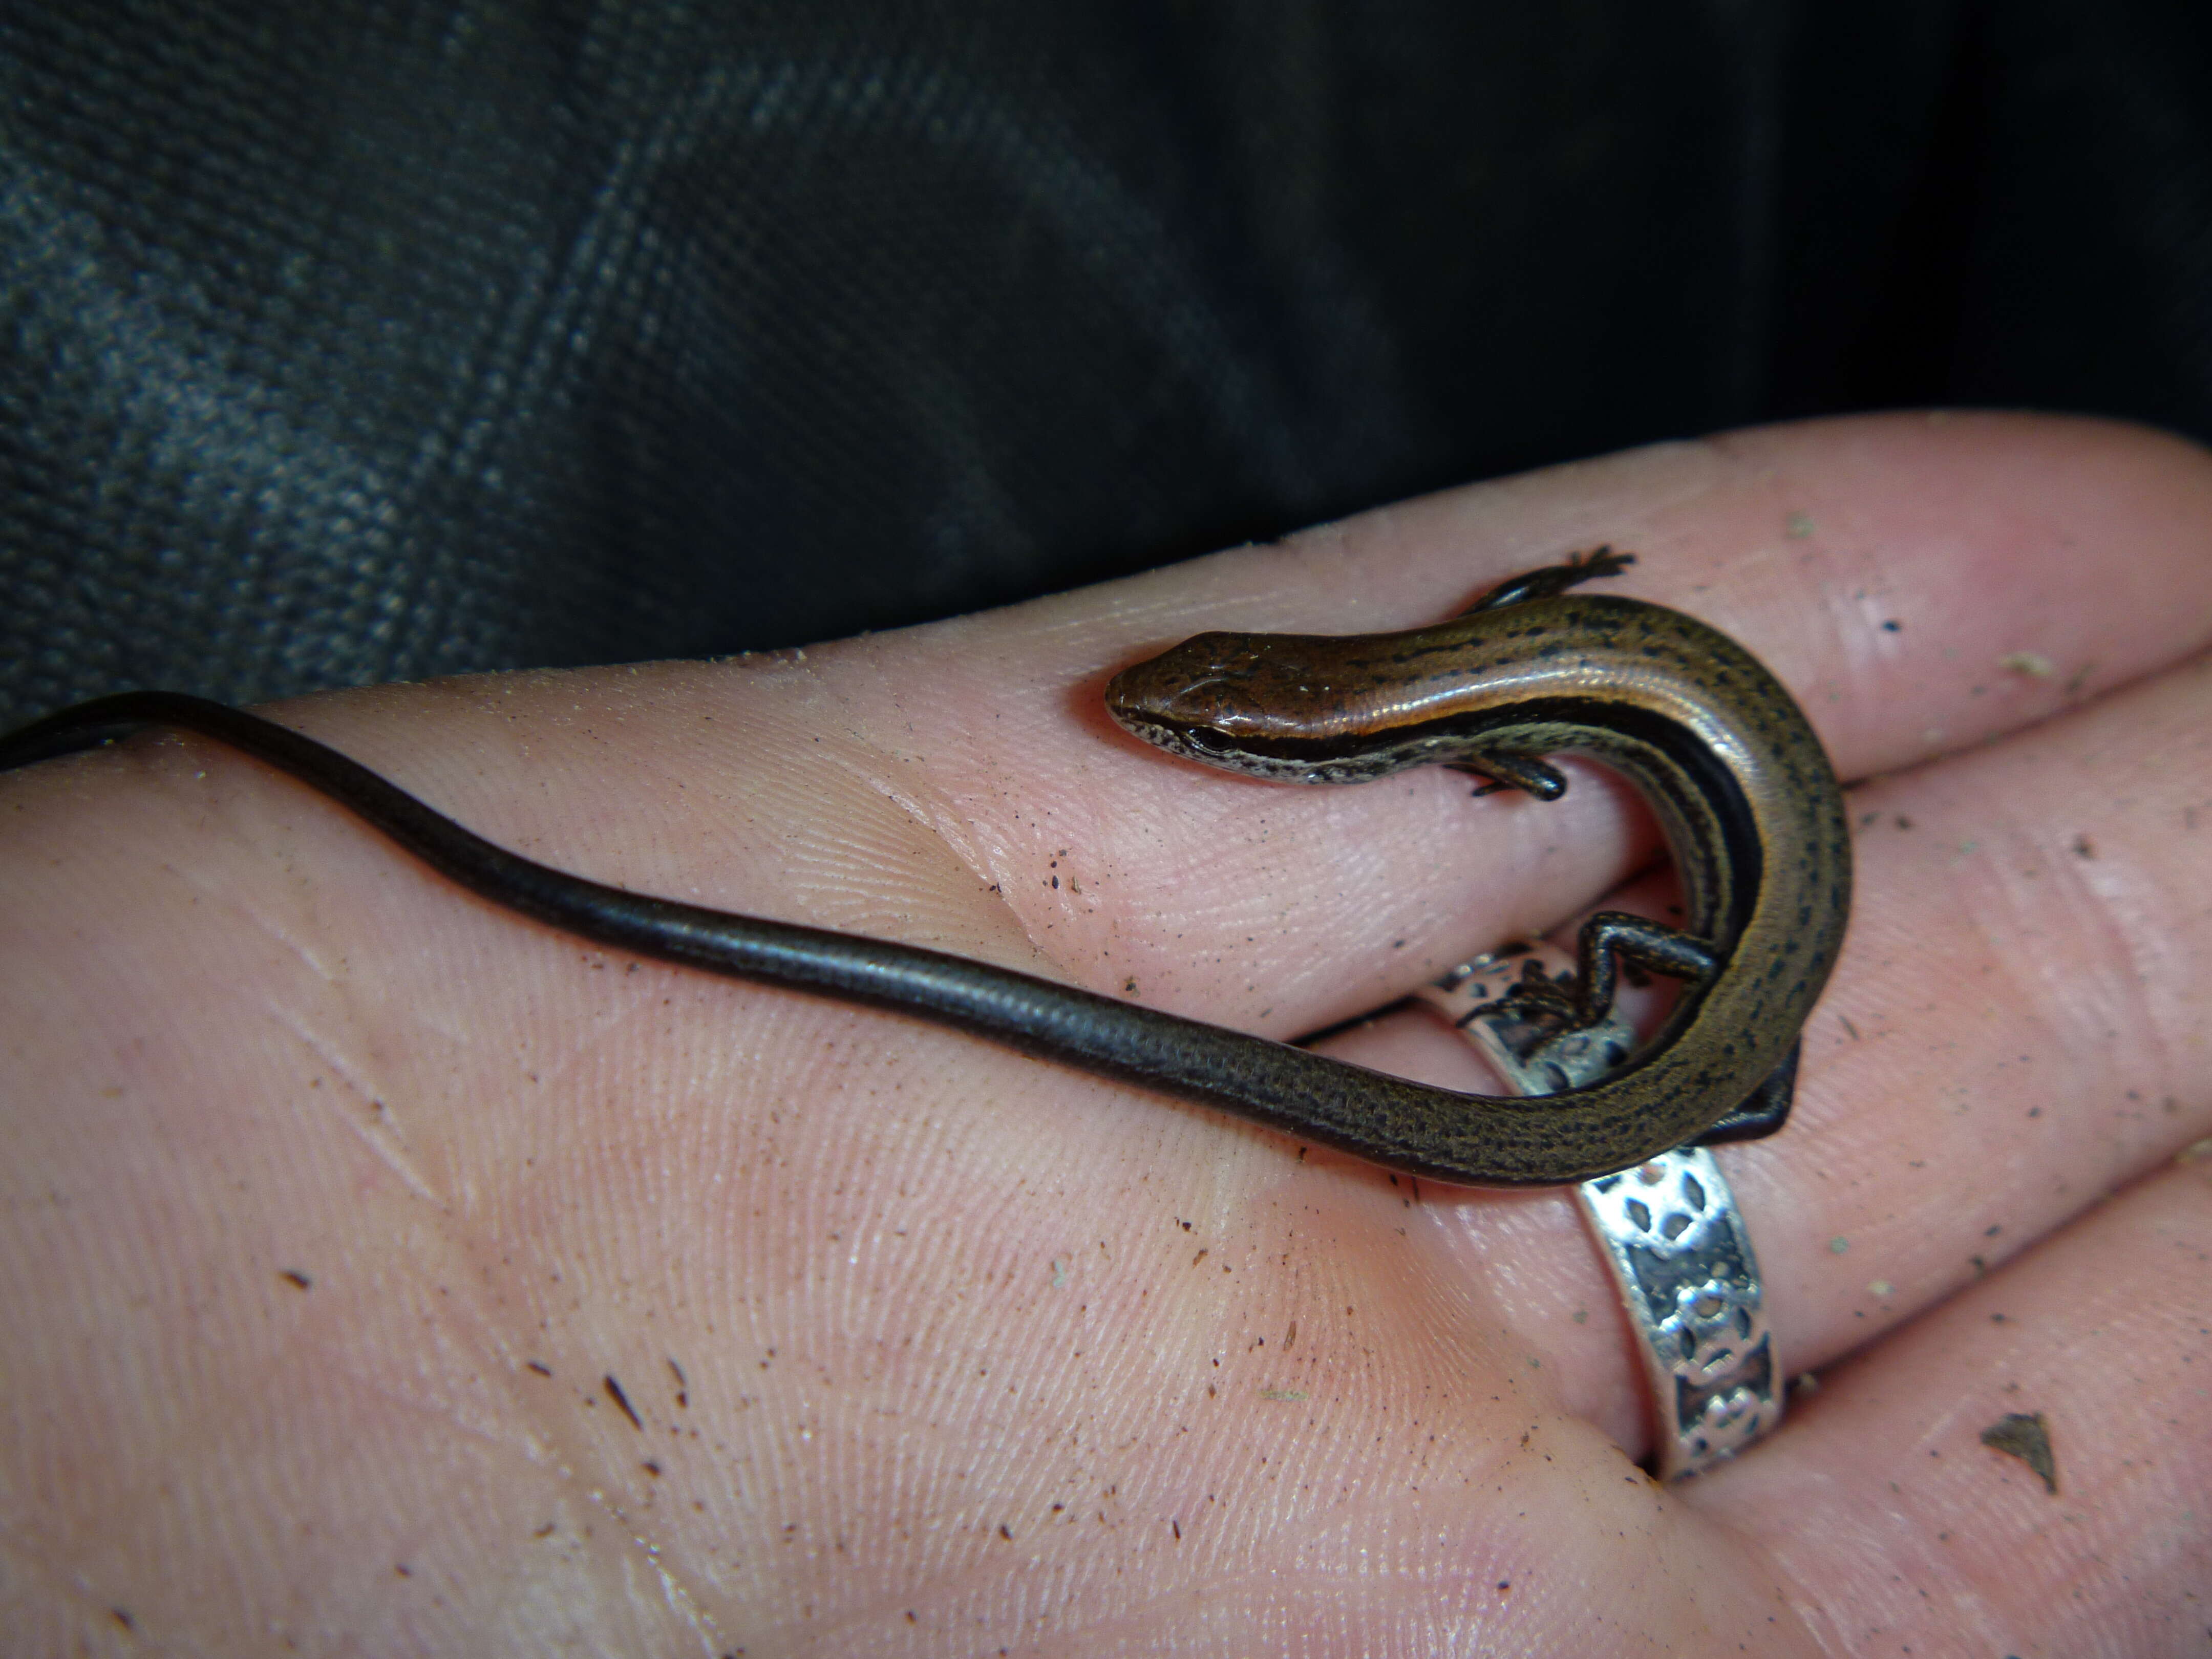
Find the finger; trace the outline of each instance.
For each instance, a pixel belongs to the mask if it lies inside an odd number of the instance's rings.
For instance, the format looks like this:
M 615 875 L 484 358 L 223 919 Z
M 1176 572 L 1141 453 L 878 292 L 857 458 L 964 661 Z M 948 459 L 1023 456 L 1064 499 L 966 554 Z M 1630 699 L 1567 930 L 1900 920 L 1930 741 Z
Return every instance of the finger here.
M 2144 1182 L 1858 1360 L 1830 1374 L 1771 1447 L 1692 1490 L 1687 1500 L 1760 1547 L 1792 1587 L 1789 1598 L 1828 1650 L 1942 1651 L 1956 1644 L 1988 1652 L 2190 1652 L 2207 1639 L 2202 1593 L 2212 1565 L 2203 1494 L 2212 1489 L 2212 1436 L 2206 1435 L 2206 1372 L 2212 1353 L 2212 1164 L 2196 1159 Z M 2036 1433 L 2048 1440 L 2050 1482 L 2030 1462 Z
M 2212 659 L 2203 659 L 1984 750 L 1858 790 L 1859 912 L 1828 997 L 1808 1031 L 1796 1115 L 1781 1137 L 1721 1153 L 1757 1246 L 1780 1351 L 1792 1371 L 1816 1368 L 1920 1315 L 2212 1130 L 2212 1095 L 2203 1085 L 2212 1019 L 2212 869 L 2191 825 L 2212 816 Z M 1626 1340 L 1610 1309 L 1610 1291 L 1567 1206 L 1435 1206 L 1444 1245 L 1466 1273 L 1492 1275 L 1510 1261 L 1516 1295 L 1549 1365 L 1583 1387 L 1572 1401 L 1634 1449 L 1644 1443 L 1643 1401 L 1629 1370 L 1607 1359 Z M 1407 1068 L 1451 1087 L 1497 1086 L 1427 1015 L 1406 1015 L 1334 1046 L 1352 1059 Z
M 2212 1046 L 2212 862 L 2203 852 L 2212 804 L 2212 658 L 2202 659 L 1997 745 L 1855 793 L 1863 899 L 1841 975 L 1808 1036 L 1808 1086 L 1794 1158 L 1749 1161 L 1751 1182 L 1781 1182 L 1766 1200 L 1792 1224 L 1761 1245 L 1795 1306 L 1813 1317 L 1807 1359 L 1814 1364 L 1948 1294 L 2212 1130 L 2205 1062 Z
M 1650 831 L 1631 793 L 1583 771 L 1564 800 L 1469 799 L 1463 781 L 1431 769 L 1357 789 L 1290 791 L 1167 761 L 1107 728 L 1096 707 L 1097 681 L 1131 659 L 1203 627 L 1348 632 L 1413 624 L 1450 612 L 1499 575 L 1603 540 L 1640 550 L 1620 590 L 1688 608 L 1744 640 L 1796 690 L 1846 776 L 1862 776 L 1977 743 L 2177 660 L 2212 637 L 2212 561 L 2203 557 L 2212 471 L 2202 452 L 2161 435 L 2087 422 L 1913 417 L 1809 423 L 1626 456 L 1433 498 L 1012 615 L 989 649 L 969 625 L 915 635 L 895 705 L 862 718 L 924 732 L 939 797 L 919 806 L 1070 970 L 1166 1006 L 1278 1033 L 1310 1030 L 1358 1012 L 1512 928 L 1546 925 L 1595 896 L 1650 854 Z M 1054 696 L 1015 708 L 992 688 L 1032 681 L 1060 688 Z

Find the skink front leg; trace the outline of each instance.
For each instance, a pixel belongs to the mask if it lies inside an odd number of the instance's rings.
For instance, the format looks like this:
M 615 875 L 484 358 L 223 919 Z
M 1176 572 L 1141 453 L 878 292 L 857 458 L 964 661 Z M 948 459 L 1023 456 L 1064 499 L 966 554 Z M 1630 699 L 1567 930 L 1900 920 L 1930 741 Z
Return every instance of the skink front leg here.
M 1472 793 L 1478 798 L 1512 789 L 1521 790 L 1542 801 L 1555 800 L 1564 794 L 1567 787 L 1567 778 L 1557 769 L 1538 757 L 1478 751 L 1468 759 L 1446 763 L 1446 769 L 1486 781 Z
M 1634 554 L 1614 553 L 1609 545 L 1601 546 L 1586 554 L 1572 556 L 1565 563 L 1539 568 L 1506 580 L 1479 597 L 1462 615 L 1473 615 L 1558 594 L 1588 581 L 1617 575 L 1635 561 Z

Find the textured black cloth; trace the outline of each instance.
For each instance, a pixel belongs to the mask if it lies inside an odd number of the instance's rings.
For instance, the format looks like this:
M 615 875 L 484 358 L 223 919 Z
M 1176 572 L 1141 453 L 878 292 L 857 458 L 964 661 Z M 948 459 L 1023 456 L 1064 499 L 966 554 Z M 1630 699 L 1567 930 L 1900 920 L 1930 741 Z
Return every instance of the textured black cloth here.
M 0 13 L 0 724 L 110 689 L 155 684 L 241 702 L 335 684 L 780 645 L 959 611 L 1285 530 L 1413 491 L 1627 444 L 1782 415 L 1930 400 L 2116 411 L 2212 434 L 2212 9 L 2197 0 L 1134 0 L 950 3 L 319 0 L 313 4 L 15 2 Z

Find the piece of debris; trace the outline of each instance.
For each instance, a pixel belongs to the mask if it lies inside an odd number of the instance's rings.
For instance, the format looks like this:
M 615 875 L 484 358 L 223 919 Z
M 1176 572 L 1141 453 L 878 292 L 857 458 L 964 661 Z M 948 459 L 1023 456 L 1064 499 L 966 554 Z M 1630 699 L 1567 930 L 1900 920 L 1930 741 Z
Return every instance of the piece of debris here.
M 2049 1493 L 2055 1496 L 2057 1492 L 2054 1458 L 2045 1419 L 2041 1413 L 2008 1413 L 1980 1432 L 1981 1443 L 2026 1463 L 2044 1482 Z

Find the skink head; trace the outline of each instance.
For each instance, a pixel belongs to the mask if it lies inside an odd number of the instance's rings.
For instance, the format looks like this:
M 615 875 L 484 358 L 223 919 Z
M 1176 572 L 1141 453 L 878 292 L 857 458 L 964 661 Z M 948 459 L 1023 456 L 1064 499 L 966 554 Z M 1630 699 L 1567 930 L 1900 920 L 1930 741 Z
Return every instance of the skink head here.
M 1328 650 L 1341 650 L 1341 641 L 1303 636 L 1207 633 L 1116 674 L 1105 690 L 1108 710 L 1119 725 L 1147 742 L 1207 764 L 1247 773 L 1310 781 L 1310 765 L 1287 766 L 1269 751 L 1271 744 L 1304 738 L 1339 697 L 1343 670 L 1323 664 Z
M 1216 632 L 1196 635 L 1157 657 L 1124 670 L 1108 683 L 1106 699 L 1109 713 L 1126 728 L 1149 738 L 1149 729 L 1164 725 L 1231 735 L 1267 726 L 1271 698 L 1280 708 L 1281 675 L 1270 671 L 1271 647 L 1279 637 Z

